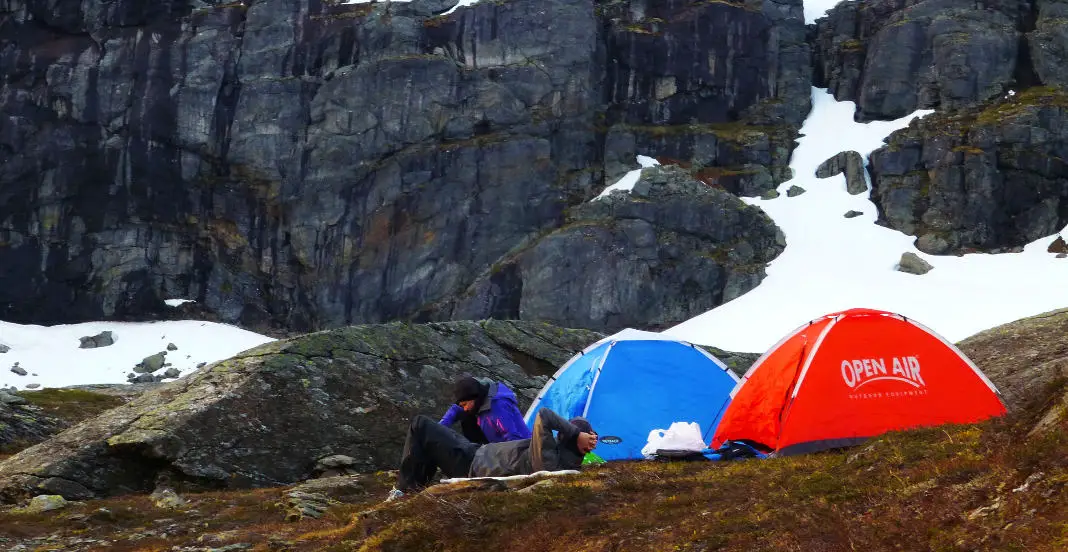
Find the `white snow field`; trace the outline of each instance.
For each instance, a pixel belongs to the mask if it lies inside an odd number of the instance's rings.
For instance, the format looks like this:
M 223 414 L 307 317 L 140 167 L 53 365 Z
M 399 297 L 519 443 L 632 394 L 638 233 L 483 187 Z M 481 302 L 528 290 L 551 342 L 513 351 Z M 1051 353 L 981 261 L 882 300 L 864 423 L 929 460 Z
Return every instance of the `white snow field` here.
M 23 389 L 29 384 L 38 384 L 41 388 L 88 384 L 125 383 L 133 367 L 146 357 L 165 350 L 171 342 L 178 348 L 166 354 L 166 361 L 182 372 L 182 376 L 188 375 L 202 362 L 209 363 L 228 358 L 240 352 L 274 340 L 268 337 L 228 325 L 202 321 L 184 320 L 137 323 L 97 322 L 51 326 L 21 325 L 0 321 L 0 343 L 11 348 L 7 353 L 0 353 L 0 387 L 11 386 Z M 113 331 L 114 345 L 92 349 L 79 349 L 80 337 L 96 335 L 105 330 Z M 25 377 L 10 371 L 15 362 L 28 373 Z
M 921 253 L 913 245 L 914 237 L 874 224 L 878 213 L 866 194 L 852 196 L 846 191 L 844 175 L 823 179 L 815 178 L 815 169 L 826 159 L 841 151 L 856 150 L 866 158 L 892 131 L 907 126 L 912 119 L 931 113 L 925 110 L 891 122 L 855 123 L 853 102 L 838 102 L 823 89 L 813 89 L 813 106 L 790 162 L 795 178 L 777 187 L 782 196 L 771 200 L 744 198 L 747 203 L 760 206 L 786 234 L 787 249 L 768 265 L 767 277 L 757 288 L 721 306 L 666 330 L 667 334 L 696 343 L 737 351 L 763 352 L 800 325 L 819 316 L 854 307 L 874 308 L 895 312 L 915 319 L 954 342 L 985 329 L 1068 305 L 1068 259 L 1060 259 L 1046 250 L 1056 235 L 1034 241 L 1022 253 L 934 256 Z M 903 252 L 913 252 L 935 267 L 925 275 L 906 274 L 895 269 Z M 807 191 L 796 197 L 787 197 L 785 191 L 795 184 Z M 864 213 L 848 220 L 843 215 L 851 209 Z

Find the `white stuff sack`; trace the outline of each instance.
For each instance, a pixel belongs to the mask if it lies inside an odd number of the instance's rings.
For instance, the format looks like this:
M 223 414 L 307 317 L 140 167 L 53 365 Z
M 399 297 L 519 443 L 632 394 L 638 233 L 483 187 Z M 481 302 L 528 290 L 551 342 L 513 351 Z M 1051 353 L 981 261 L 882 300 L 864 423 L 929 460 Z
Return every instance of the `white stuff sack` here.
M 701 451 L 708 447 L 703 440 L 700 426 L 695 422 L 673 422 L 668 429 L 656 429 L 650 432 L 647 443 L 641 450 L 642 455 L 647 458 L 653 458 L 658 450 L 684 450 Z

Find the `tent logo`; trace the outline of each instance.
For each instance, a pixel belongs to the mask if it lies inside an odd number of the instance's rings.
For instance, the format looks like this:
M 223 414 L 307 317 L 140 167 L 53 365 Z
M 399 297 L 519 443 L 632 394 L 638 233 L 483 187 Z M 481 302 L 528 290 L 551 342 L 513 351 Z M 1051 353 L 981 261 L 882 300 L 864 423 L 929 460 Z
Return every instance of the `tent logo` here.
M 856 390 L 861 388 L 869 383 L 877 381 L 895 381 L 902 382 L 918 389 L 926 387 L 926 383 L 920 375 L 920 361 L 914 356 L 906 357 L 892 357 L 889 371 L 885 358 L 844 360 L 841 363 L 841 371 L 844 383 L 851 389 Z
M 598 437 L 598 444 L 604 444 L 613 445 L 618 444 L 622 442 L 622 438 L 615 436 L 602 436 Z

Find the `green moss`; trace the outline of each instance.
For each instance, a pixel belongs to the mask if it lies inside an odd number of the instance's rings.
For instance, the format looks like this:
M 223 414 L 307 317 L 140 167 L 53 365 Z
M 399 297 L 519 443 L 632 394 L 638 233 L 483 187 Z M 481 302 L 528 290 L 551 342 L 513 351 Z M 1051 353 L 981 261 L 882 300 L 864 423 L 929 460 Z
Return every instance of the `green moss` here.
M 437 16 L 428 18 L 423 21 L 423 26 L 427 28 L 434 28 L 439 27 L 449 21 L 450 17 L 446 15 L 441 15 Z
M 675 136 L 711 134 L 720 139 L 738 143 L 744 145 L 751 145 L 758 141 L 775 134 L 793 130 L 788 126 L 749 125 L 743 122 L 729 122 L 727 123 L 691 124 L 683 125 L 620 125 L 621 129 L 644 134 L 657 138 Z
M 365 17 L 373 11 L 374 7 L 373 3 L 364 3 L 360 4 L 338 6 L 324 14 L 311 16 L 311 20 L 330 21 L 334 21 L 350 19 L 356 19 Z
M 62 389 L 50 388 L 38 391 L 22 391 L 17 394 L 23 397 L 31 404 L 42 408 L 45 413 L 69 423 L 75 423 L 125 403 L 123 399 L 117 396 L 76 389 Z
M 843 52 L 860 52 L 864 51 L 865 47 L 864 43 L 862 41 L 855 39 L 850 39 L 845 41 L 844 41 L 838 45 L 839 50 Z
M 632 23 L 630 24 L 622 25 L 620 28 L 624 31 L 637 34 L 641 34 L 654 36 L 658 36 L 661 34 L 655 26 L 641 23 Z
M 992 104 L 979 112 L 975 119 L 976 123 L 982 125 L 995 125 L 1012 118 L 1028 112 L 1034 107 L 1053 107 L 1061 109 L 1068 109 L 1068 96 L 1062 88 L 1049 86 L 1029 88 L 1019 92 L 1010 99 Z

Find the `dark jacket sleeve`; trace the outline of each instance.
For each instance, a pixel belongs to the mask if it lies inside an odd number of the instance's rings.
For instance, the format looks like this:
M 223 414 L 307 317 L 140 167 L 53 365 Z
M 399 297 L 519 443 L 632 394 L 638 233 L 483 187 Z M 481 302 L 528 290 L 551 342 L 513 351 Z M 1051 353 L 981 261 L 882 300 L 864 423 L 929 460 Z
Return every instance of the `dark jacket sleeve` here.
M 558 440 L 563 441 L 573 438 L 579 433 L 579 429 L 552 410 L 547 408 L 543 408 L 538 411 L 538 420 L 541 424 L 543 430 L 554 430 L 559 433 Z

